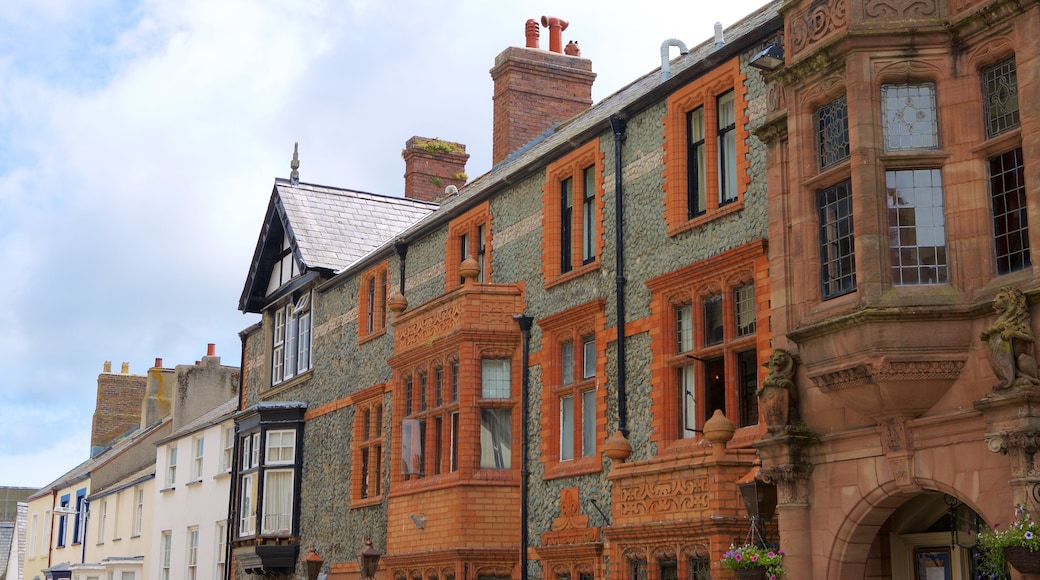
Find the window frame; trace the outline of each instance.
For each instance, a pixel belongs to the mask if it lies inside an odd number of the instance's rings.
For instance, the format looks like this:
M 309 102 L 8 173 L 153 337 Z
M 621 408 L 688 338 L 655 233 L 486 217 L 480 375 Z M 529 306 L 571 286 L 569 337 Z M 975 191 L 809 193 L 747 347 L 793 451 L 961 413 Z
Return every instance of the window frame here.
M 543 334 L 541 355 L 545 395 L 541 401 L 542 416 L 540 425 L 542 442 L 541 460 L 545 467 L 543 479 L 548 480 L 602 471 L 600 442 L 605 438 L 605 392 L 600 387 L 600 379 L 605 373 L 607 339 L 598 331 L 605 327 L 605 300 L 598 299 L 539 320 L 538 324 Z M 571 401 L 570 414 L 564 401 Z
M 926 286 L 945 285 L 950 283 L 950 267 L 948 258 L 947 229 L 945 215 L 945 194 L 941 167 L 916 167 L 903 169 L 889 169 L 885 171 L 890 282 L 894 286 Z M 942 246 L 930 246 L 935 250 L 934 263 L 921 263 L 928 258 L 924 255 L 928 246 L 919 245 L 922 238 L 936 237 L 942 235 Z M 919 178 L 924 172 L 928 172 L 929 185 L 919 184 Z M 925 201 L 934 199 L 937 190 L 940 205 L 925 205 Z M 934 281 L 921 280 L 930 272 L 934 272 Z M 909 188 L 900 185 L 906 181 L 906 173 L 912 183 Z M 934 217 L 938 214 L 938 219 L 921 219 L 927 213 Z M 918 195 L 922 190 L 927 191 L 926 196 Z M 893 205 L 893 199 L 901 201 L 898 205 Z M 905 215 L 907 209 L 912 210 L 912 215 Z M 932 236 L 925 235 L 930 231 Z
M 750 183 L 748 153 L 748 131 L 746 74 L 740 70 L 739 59 L 733 58 L 668 96 L 664 135 L 665 180 L 664 215 L 669 236 L 674 236 L 743 208 L 745 194 Z M 720 99 L 733 92 L 733 123 L 720 125 Z M 727 165 L 728 151 L 734 158 L 735 192 L 724 192 L 726 180 L 721 171 Z M 699 135 L 693 133 L 692 115 L 699 113 L 701 119 Z
M 250 537 L 262 543 L 266 540 L 290 537 L 298 533 L 300 499 L 298 493 L 300 488 L 306 407 L 302 404 L 289 405 L 281 403 L 270 406 L 262 403 L 239 414 L 236 418 L 236 429 L 242 460 L 236 471 L 235 500 L 238 512 L 232 535 L 237 543 Z M 272 484 L 273 474 L 288 474 L 288 484 L 277 490 Z M 274 527 L 270 527 L 270 518 L 280 518 Z M 272 512 L 273 509 L 285 509 L 288 513 Z
M 388 262 L 385 261 L 363 272 L 360 277 L 358 299 L 358 327 L 359 343 L 368 341 L 385 334 L 388 322 L 388 297 L 390 292 L 388 270 Z
M 856 262 L 854 226 L 854 210 L 852 184 L 851 178 L 847 178 L 831 185 L 819 188 L 814 194 L 818 223 L 818 243 L 820 262 L 820 285 L 821 299 L 825 301 L 856 292 L 858 288 L 856 273 Z M 838 210 L 848 207 L 845 213 L 834 212 L 833 219 L 827 217 L 826 211 L 829 207 Z M 832 273 L 829 264 L 834 264 L 838 271 Z M 838 188 L 844 188 L 844 193 L 838 194 Z M 847 244 L 847 251 L 843 250 L 843 243 Z M 834 194 L 834 199 L 828 200 L 830 194 Z M 847 226 L 847 231 L 842 230 Z
M 312 322 L 313 300 L 312 292 L 307 291 L 280 301 L 269 310 L 272 327 L 272 340 L 270 352 L 270 386 L 274 387 L 291 382 L 295 378 L 305 375 L 313 369 L 312 352 L 313 326 Z
M 384 394 L 388 386 L 381 382 L 355 394 L 355 411 L 352 442 L 354 463 L 352 471 L 352 508 L 380 503 L 383 493 L 384 432 Z
M 200 435 L 192 438 L 192 447 L 193 453 L 192 464 L 191 481 L 201 481 L 203 476 L 204 460 L 204 435 Z
M 1017 63 L 1015 54 L 982 68 L 979 72 L 982 86 L 983 117 L 986 139 L 992 139 L 1021 127 L 1021 104 L 1018 98 L 1017 71 Z M 991 92 L 990 86 L 1000 78 L 989 74 L 1009 65 L 1010 63 L 1010 76 L 1013 77 L 1008 88 L 1008 93 L 1015 99 L 1014 110 L 994 118 L 991 102 L 1000 94 Z M 1006 123 L 1000 122 L 1007 114 L 1011 114 L 1013 119 Z
M 176 477 L 178 457 L 178 446 L 177 442 L 169 444 L 166 448 L 166 468 L 165 473 L 164 488 L 169 489 L 174 487 L 176 483 Z
M 491 226 L 490 202 L 485 201 L 454 219 L 449 225 L 445 251 L 446 260 L 445 269 L 445 290 L 450 291 L 463 285 L 465 281 L 461 275 L 461 263 L 467 258 L 472 258 L 476 261 L 479 269 L 475 282 L 488 283 L 492 281 L 492 258 L 493 234 Z
M 764 240 L 758 240 L 730 251 L 646 281 L 651 294 L 651 349 L 653 357 L 651 382 L 662 387 L 651 392 L 651 403 L 655 410 L 652 425 L 652 438 L 662 452 L 686 450 L 702 439 L 703 425 L 719 407 L 737 426 L 739 434 L 746 427 L 748 435 L 760 431 L 764 425 L 756 404 L 753 409 L 746 399 L 760 380 L 762 355 L 769 350 L 770 334 L 767 322 L 768 298 L 768 259 Z M 719 297 L 723 319 L 721 343 L 709 343 L 703 323 L 704 303 Z M 754 332 L 743 334 L 737 332 L 739 295 L 746 286 L 752 289 L 751 305 L 754 310 Z M 714 401 L 710 398 L 715 371 L 719 370 Z M 692 399 L 685 392 L 692 386 Z
M 990 221 L 992 228 L 991 237 L 993 245 L 994 267 L 996 275 L 1000 276 L 1031 268 L 1031 247 L 1029 234 L 1027 193 L 1025 183 L 1025 173 L 1023 148 L 1019 145 L 1003 153 L 991 156 L 987 160 L 987 179 L 989 191 Z M 1013 172 L 1015 176 L 1013 187 L 1005 187 L 998 191 L 997 184 L 1006 186 L 1009 180 L 1003 177 Z M 1009 211 L 998 212 L 998 205 L 1006 208 L 1010 206 L 1013 200 L 1015 206 Z M 1013 166 L 1009 168 L 1005 160 L 1010 156 L 1014 157 Z M 1002 164 L 999 174 L 995 174 L 994 169 L 998 162 Z M 1012 219 L 1019 225 L 1015 227 L 1005 227 Z M 1017 243 L 1012 250 L 1010 242 L 1017 238 Z M 998 195 L 1002 201 L 998 204 Z
M 583 144 L 547 166 L 542 191 L 543 226 L 542 249 L 545 258 L 541 263 L 546 288 L 583 275 L 599 268 L 604 244 L 603 236 L 604 160 L 605 155 L 600 149 L 600 142 L 597 138 Z M 569 190 L 563 185 L 569 183 Z

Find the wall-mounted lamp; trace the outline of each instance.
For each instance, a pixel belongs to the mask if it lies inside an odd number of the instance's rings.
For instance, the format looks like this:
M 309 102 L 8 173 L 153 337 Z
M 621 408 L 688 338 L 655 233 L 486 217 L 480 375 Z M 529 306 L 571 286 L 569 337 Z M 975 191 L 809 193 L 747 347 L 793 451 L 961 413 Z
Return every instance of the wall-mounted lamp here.
M 364 548 L 358 552 L 357 556 L 359 567 L 359 571 L 362 579 L 371 579 L 375 577 L 376 572 L 380 558 L 383 554 L 374 548 L 370 538 L 366 538 Z
M 776 486 L 765 482 L 762 476 L 759 466 L 756 465 L 747 475 L 738 480 L 737 485 L 740 492 L 749 518 L 752 524 L 752 534 L 760 544 L 765 545 L 765 539 L 762 534 L 763 521 L 773 518 L 777 504 L 777 491 Z
M 764 71 L 774 71 L 781 67 L 784 63 L 784 49 L 778 42 L 771 43 L 749 61 L 749 65 Z
M 324 563 L 324 561 L 316 551 L 312 544 L 310 551 L 303 559 L 306 567 L 306 571 L 308 580 L 316 580 Z
M 411 514 L 411 518 L 416 528 L 420 529 L 424 529 L 425 524 L 427 519 L 426 515 L 423 513 L 417 517 L 415 514 Z

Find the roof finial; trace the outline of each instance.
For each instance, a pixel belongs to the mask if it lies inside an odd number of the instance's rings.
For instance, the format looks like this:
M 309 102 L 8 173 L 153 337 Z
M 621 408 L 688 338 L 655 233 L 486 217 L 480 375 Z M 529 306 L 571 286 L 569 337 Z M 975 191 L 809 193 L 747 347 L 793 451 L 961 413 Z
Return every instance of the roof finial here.
M 299 184 L 299 174 L 298 169 L 300 165 L 298 155 L 298 141 L 294 145 L 294 151 L 292 160 L 291 165 L 290 184 L 295 186 Z

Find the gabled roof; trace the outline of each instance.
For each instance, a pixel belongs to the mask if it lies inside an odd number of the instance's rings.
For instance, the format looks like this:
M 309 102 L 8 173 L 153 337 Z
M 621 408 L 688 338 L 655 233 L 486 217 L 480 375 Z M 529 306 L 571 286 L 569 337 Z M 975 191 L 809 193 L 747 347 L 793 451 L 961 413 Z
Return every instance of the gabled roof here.
M 264 306 L 267 284 L 277 257 L 280 253 L 283 233 L 288 237 L 293 255 L 303 273 L 314 271 L 328 275 L 347 267 L 436 209 L 438 204 L 406 198 L 385 196 L 357 191 L 303 183 L 294 185 L 283 179 L 276 179 L 267 211 L 239 305 L 242 312 L 258 312 Z

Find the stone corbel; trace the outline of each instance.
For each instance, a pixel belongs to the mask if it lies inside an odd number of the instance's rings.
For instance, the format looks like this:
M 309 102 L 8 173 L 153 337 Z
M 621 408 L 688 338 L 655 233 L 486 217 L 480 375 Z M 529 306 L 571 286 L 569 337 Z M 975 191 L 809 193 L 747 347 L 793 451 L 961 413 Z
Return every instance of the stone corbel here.
M 809 502 L 809 481 L 814 466 L 805 457 L 806 448 L 812 440 L 812 436 L 809 432 L 793 431 L 771 438 L 762 439 L 753 444 L 759 451 L 762 462 L 761 472 L 764 480 L 777 486 L 777 494 L 778 506 L 807 506 Z

